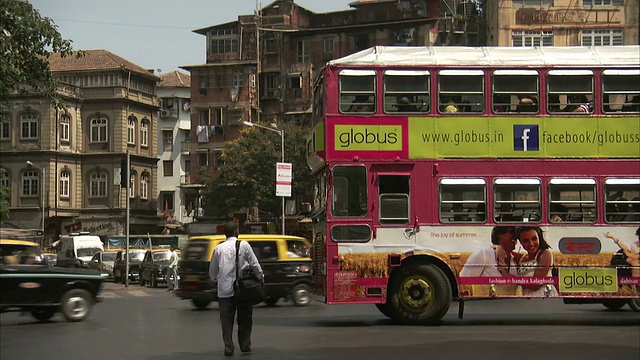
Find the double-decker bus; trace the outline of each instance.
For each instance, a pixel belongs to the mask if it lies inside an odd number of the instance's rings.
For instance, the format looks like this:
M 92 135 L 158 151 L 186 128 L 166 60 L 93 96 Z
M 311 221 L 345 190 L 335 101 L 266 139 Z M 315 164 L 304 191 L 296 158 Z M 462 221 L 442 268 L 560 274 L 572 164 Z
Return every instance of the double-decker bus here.
M 313 132 L 308 144 L 308 164 L 315 174 L 313 260 L 313 293 L 328 304 L 375 304 L 383 314 L 402 323 L 436 323 L 446 314 L 454 298 L 459 300 L 461 317 L 465 299 L 562 297 L 566 303 L 598 302 L 614 310 L 629 304 L 635 311 L 640 309 L 640 265 L 638 261 L 640 213 L 640 46 L 612 47 L 551 47 L 529 48 L 485 47 L 374 47 L 327 63 L 314 88 Z

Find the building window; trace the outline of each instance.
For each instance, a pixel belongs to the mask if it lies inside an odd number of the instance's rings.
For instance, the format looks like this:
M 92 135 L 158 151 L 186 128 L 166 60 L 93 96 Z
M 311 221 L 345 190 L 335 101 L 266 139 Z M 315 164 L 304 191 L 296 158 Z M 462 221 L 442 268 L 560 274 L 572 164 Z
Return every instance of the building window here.
M 168 177 L 169 177 L 173 176 L 173 162 L 171 161 L 163 161 L 163 176 Z
M 134 144 L 135 142 L 135 132 L 137 119 L 133 116 L 128 117 L 127 137 L 127 143 L 130 144 Z
M 1 140 L 5 140 L 10 139 L 10 121 L 9 114 L 0 114 L 0 138 Z
M 89 196 L 93 198 L 102 197 L 107 197 L 107 174 L 102 172 L 93 172 L 90 177 L 90 192 Z
M 512 47 L 521 47 L 544 46 L 553 46 L 553 31 L 550 30 L 536 31 L 513 30 L 512 33 Z
M 130 198 L 134 198 L 135 196 L 135 191 L 136 177 L 136 173 L 134 172 L 133 171 L 130 175 L 128 191 L 129 191 L 129 196 Z
M 592 30 L 582 30 L 582 46 L 623 46 L 623 29 L 594 29 Z
M 265 77 L 265 97 L 270 98 L 274 98 L 278 97 L 279 78 L 277 74 L 266 74 Z
M 369 36 L 368 32 L 364 34 L 360 34 L 354 35 L 353 39 L 354 41 L 354 51 L 358 51 L 366 49 L 370 47 Z
M 170 128 L 166 130 L 162 130 L 163 140 L 163 149 L 166 153 L 167 152 L 173 151 L 173 143 L 174 141 L 173 136 L 173 132 Z
M 333 56 L 333 48 L 334 42 L 333 44 L 334 39 L 331 37 L 326 38 L 322 39 L 323 47 L 323 53 L 328 54 L 332 54 Z
M 238 38 L 236 29 L 219 29 L 210 31 L 210 51 L 212 55 L 221 54 L 238 53 Z
M 59 192 L 61 198 L 69 198 L 70 196 L 70 172 L 66 170 L 63 170 L 60 174 Z
M 552 0 L 513 0 L 513 7 L 536 7 L 538 8 L 543 7 L 553 7 L 554 5 L 554 1 Z
M 200 95 L 205 95 L 207 94 L 207 90 L 210 86 L 210 78 L 208 73 L 207 72 L 203 72 L 199 74 L 199 87 Z
M 66 142 L 66 143 L 70 142 L 70 124 L 71 116 L 67 114 L 63 114 L 60 118 L 60 141 L 62 142 Z
M 108 137 L 108 133 L 107 128 L 108 122 L 106 118 L 93 118 L 90 122 L 90 138 L 92 143 L 100 143 L 107 142 Z
M 305 39 L 301 40 L 297 40 L 297 62 L 302 63 L 310 62 L 309 61 L 310 57 L 309 56 L 310 51 L 309 46 L 310 48 L 310 43 L 309 39 Z
M 10 190 L 10 178 L 9 174 L 6 169 L 0 168 L 0 188 L 4 188 L 5 189 Z M 7 196 L 7 200 L 9 200 L 11 196 Z
M 623 5 L 623 0 L 583 0 L 583 6 L 587 7 L 594 6 L 619 6 Z
M 295 75 L 290 75 L 288 78 L 289 85 L 289 89 L 290 93 L 289 96 L 294 98 L 298 98 L 302 97 L 302 80 L 301 76 L 299 74 Z
M 148 199 L 149 179 L 149 174 L 145 172 L 146 173 L 142 173 L 140 180 L 140 198 L 145 200 Z
M 26 139 L 34 139 L 38 137 L 38 127 L 39 123 L 38 119 L 38 115 L 34 113 L 26 113 L 21 116 L 21 138 Z
M 39 193 L 39 173 L 35 171 L 30 170 L 23 172 L 22 181 L 22 196 L 37 196 Z
M 148 146 L 149 122 L 146 118 L 141 121 L 141 132 L 140 137 L 142 147 L 143 146 Z
M 236 88 L 240 88 L 244 86 L 244 75 L 242 71 L 243 70 L 234 70 L 233 73 L 233 87 Z
M 208 166 L 209 164 L 209 154 L 208 150 L 206 151 L 199 151 L 197 155 L 198 166 Z
M 217 70 L 215 73 L 216 87 L 221 88 L 227 87 L 227 73 L 226 69 L 221 69 L 223 70 Z

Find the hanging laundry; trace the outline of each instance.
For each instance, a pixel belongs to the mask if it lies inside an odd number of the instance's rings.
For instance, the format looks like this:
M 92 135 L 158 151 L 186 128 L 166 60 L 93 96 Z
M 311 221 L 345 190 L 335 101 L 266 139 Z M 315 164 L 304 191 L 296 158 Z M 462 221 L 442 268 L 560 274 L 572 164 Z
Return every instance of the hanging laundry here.
M 198 142 L 208 142 L 209 140 L 209 127 L 206 125 L 198 125 L 196 129 L 196 131 Z

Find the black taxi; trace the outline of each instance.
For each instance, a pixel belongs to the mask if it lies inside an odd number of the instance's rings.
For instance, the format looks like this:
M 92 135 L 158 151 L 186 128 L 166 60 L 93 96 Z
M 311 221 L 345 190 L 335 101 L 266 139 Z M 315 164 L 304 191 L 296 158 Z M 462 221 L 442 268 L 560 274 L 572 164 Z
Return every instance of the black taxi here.
M 39 245 L 33 242 L 18 240 L 9 240 L 1 239 L 0 244 L 0 313 L 12 311 L 30 312 L 38 321 L 45 321 L 53 317 L 57 312 L 61 312 L 66 319 L 73 322 L 82 321 L 88 317 L 94 304 L 101 301 L 101 290 L 107 275 L 94 270 L 78 268 L 65 268 L 50 266 L 41 258 Z
M 247 241 L 251 246 L 264 272 L 266 298 L 265 303 L 269 305 L 275 305 L 280 298 L 291 299 L 296 306 L 305 306 L 310 303 L 311 279 L 311 260 L 309 256 L 310 244 L 305 238 L 285 235 L 265 234 L 241 234 L 238 238 L 242 241 Z M 213 283 L 209 278 L 208 269 L 215 247 L 226 239 L 224 235 L 204 235 L 190 237 L 179 264 L 179 273 L 180 279 L 177 294 L 181 299 L 189 299 L 196 308 L 206 308 L 210 302 L 217 300 L 217 292 Z

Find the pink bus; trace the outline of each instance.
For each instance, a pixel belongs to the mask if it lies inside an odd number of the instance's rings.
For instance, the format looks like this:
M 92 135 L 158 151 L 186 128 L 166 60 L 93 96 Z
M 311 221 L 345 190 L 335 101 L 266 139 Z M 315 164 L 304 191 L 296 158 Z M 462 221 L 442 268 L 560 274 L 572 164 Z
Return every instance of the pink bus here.
M 454 298 L 458 300 L 462 317 L 464 301 L 471 299 L 558 297 L 569 303 L 596 302 L 614 310 L 627 305 L 640 311 L 640 236 L 640 70 L 638 46 L 611 47 L 472 48 L 460 47 L 374 47 L 328 63 L 315 86 L 313 132 L 308 144 L 308 163 L 315 175 L 313 259 L 313 294 L 328 304 L 375 304 L 382 314 L 404 324 L 436 323 L 446 314 Z

